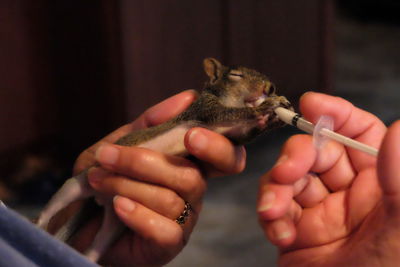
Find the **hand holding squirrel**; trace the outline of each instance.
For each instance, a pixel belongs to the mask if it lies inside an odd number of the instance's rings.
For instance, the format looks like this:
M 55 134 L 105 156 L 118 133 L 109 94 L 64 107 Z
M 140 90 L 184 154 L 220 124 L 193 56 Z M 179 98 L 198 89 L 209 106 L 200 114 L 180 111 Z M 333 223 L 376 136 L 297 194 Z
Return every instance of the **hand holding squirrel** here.
M 153 127 L 137 130 L 127 134 L 116 141 L 117 146 L 133 146 L 144 149 L 148 149 L 170 156 L 186 156 L 190 152 L 187 148 L 186 135 L 192 129 L 196 127 L 202 127 L 224 136 L 237 145 L 249 142 L 262 133 L 272 128 L 282 125 L 273 111 L 276 107 L 282 106 L 288 108 L 290 104 L 285 97 L 276 95 L 275 88 L 265 76 L 253 70 L 244 67 L 232 68 L 224 66 L 215 59 L 207 58 L 204 62 L 204 69 L 209 78 L 205 88 L 196 100 L 183 112 L 174 118 Z M 124 229 L 115 214 L 110 196 L 99 194 L 88 184 L 88 168 L 76 176 L 68 180 L 54 196 L 41 214 L 38 224 L 45 229 L 53 215 L 73 201 L 94 196 L 97 202 L 105 206 L 105 215 L 104 222 L 96 236 L 93 243 L 85 253 L 95 262 L 118 238 Z M 60 229 L 56 235 L 68 240 L 81 222 L 80 216 L 87 212 L 81 212 Z M 165 180 L 156 182 L 157 184 L 168 183 L 167 176 Z M 160 179 L 156 175 L 153 179 Z M 94 166 L 98 166 L 98 162 Z

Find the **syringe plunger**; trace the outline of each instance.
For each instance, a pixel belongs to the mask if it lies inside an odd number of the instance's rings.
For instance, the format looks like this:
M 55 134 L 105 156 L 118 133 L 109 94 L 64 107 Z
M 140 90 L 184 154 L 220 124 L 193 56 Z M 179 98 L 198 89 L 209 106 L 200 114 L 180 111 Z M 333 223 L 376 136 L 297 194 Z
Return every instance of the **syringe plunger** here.
M 378 149 L 372 147 L 357 141 L 345 136 L 339 134 L 333 131 L 333 125 L 331 129 L 321 127 L 317 127 L 313 124 L 303 118 L 298 114 L 290 110 L 281 107 L 275 108 L 275 112 L 279 118 L 284 122 L 291 125 L 296 127 L 310 134 L 314 135 L 315 139 L 317 135 L 319 136 L 323 136 L 336 141 L 345 145 L 364 152 L 377 157 Z M 318 132 L 314 132 L 317 128 Z

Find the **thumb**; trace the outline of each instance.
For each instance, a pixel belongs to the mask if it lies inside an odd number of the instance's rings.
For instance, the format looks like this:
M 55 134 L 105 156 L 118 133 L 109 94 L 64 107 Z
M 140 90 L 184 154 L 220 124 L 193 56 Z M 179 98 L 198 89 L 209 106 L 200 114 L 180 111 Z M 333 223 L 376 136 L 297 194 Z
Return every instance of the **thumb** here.
M 393 213 L 400 215 L 400 120 L 392 124 L 392 125 L 388 130 L 383 140 L 378 157 L 378 174 L 379 180 L 383 193 L 385 207 L 389 208 L 390 214 L 394 215 Z

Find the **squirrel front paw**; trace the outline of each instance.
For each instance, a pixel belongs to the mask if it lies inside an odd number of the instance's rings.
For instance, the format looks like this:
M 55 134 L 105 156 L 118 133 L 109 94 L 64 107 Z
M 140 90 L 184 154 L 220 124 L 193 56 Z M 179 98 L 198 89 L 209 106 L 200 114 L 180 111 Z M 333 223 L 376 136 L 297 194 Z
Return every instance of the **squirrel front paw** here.
M 261 129 L 263 129 L 268 126 L 267 125 L 270 114 L 265 114 L 267 115 L 258 115 L 256 119 L 257 119 L 257 127 Z
M 270 114 L 272 111 L 273 113 L 273 102 L 272 104 L 268 99 L 263 102 L 257 107 L 255 109 L 255 114 L 257 118 L 262 115 L 263 116 Z

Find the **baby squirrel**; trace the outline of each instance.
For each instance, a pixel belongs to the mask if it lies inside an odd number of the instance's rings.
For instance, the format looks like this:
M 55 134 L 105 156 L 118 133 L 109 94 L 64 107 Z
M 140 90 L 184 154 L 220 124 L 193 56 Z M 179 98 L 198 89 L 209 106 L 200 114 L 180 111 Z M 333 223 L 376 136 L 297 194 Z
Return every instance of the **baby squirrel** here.
M 243 67 L 231 68 L 222 65 L 217 59 L 207 58 L 203 62 L 205 71 L 209 78 L 197 100 L 185 111 L 176 117 L 162 124 L 130 133 L 118 140 L 116 144 L 124 146 L 137 146 L 155 150 L 168 154 L 186 156 L 187 152 L 184 146 L 184 136 L 189 129 L 195 127 L 204 127 L 226 136 L 235 144 L 245 144 L 267 130 L 285 125 L 275 116 L 274 109 L 281 106 L 287 108 L 292 108 L 289 102 L 285 97 L 277 95 L 275 86 L 262 74 L 254 70 Z M 58 192 L 54 195 L 41 213 L 37 223 L 39 227 L 46 229 L 51 218 L 58 212 L 74 201 L 85 198 L 94 197 L 105 208 L 103 223 L 91 246 L 85 253 L 90 260 L 97 261 L 113 242 L 118 238 L 124 227 L 113 210 L 112 201 L 96 194 L 87 182 L 87 169 L 76 176 L 68 179 Z M 73 233 L 80 216 L 74 216 L 56 233 L 56 237 L 67 240 Z

